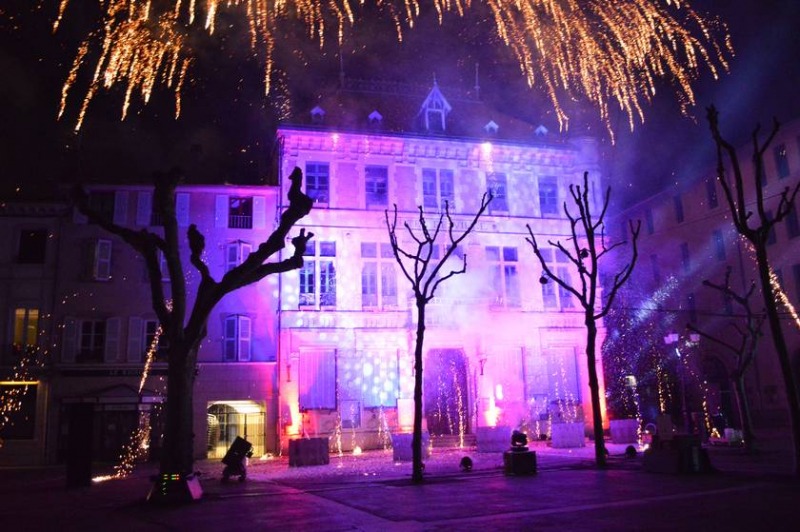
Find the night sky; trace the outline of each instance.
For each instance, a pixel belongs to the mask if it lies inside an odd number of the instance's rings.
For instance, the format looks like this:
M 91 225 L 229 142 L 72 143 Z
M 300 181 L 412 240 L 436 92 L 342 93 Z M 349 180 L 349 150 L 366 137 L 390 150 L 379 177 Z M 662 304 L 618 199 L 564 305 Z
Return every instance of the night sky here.
M 331 38 L 324 49 L 308 41 L 299 25 L 286 24 L 276 51 L 275 91 L 268 97 L 263 94 L 262 73 L 235 18 L 213 37 L 195 36 L 192 45 L 201 52 L 193 76 L 184 89 L 182 117 L 175 121 L 172 93 L 158 89 L 147 107 L 135 102 L 127 121 L 119 122 L 121 92 L 101 93 L 95 100 L 79 135 L 71 132 L 80 100 L 74 98 L 63 121 L 56 120 L 61 88 L 81 38 L 93 20 L 92 1 L 73 1 L 58 34 L 50 31 L 57 1 L 11 0 L 0 7 L 0 136 L 3 197 L 34 196 L 49 192 L 55 184 L 73 181 L 143 181 L 155 172 L 178 165 L 195 181 L 260 182 L 265 176 L 277 112 L 283 102 L 290 102 L 294 109 L 306 112 L 323 89 L 337 87 L 339 72 L 339 48 Z M 697 84 L 698 104 L 691 117 L 682 117 L 671 91 L 664 89 L 646 111 L 646 122 L 630 134 L 619 116 L 616 146 L 606 149 L 616 196 L 630 202 L 691 175 L 693 168 L 707 165 L 712 147 L 704 117 L 705 107 L 712 103 L 720 109 L 723 131 L 737 142 L 745 140 L 757 122 L 769 126 L 773 115 L 784 121 L 800 116 L 800 99 L 797 87 L 800 58 L 800 3 L 796 0 L 694 0 L 696 10 L 721 16 L 729 25 L 736 53 L 729 74 L 714 82 L 706 71 Z M 486 11 L 479 5 L 464 19 L 449 17 L 440 29 L 433 16 L 424 16 L 399 45 L 388 22 L 360 24 L 343 46 L 344 68 L 348 77 L 389 79 L 429 84 L 435 75 L 442 86 L 455 85 L 467 90 L 474 85 L 475 63 L 479 63 L 482 98 L 503 111 L 556 129 L 553 114 L 541 93 L 527 89 L 510 54 L 481 23 Z M 362 15 L 373 20 L 373 12 Z

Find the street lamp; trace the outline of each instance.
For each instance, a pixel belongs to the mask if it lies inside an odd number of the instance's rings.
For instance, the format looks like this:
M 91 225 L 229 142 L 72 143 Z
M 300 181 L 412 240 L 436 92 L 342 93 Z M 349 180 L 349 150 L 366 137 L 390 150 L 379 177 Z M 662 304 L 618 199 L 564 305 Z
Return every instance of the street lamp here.
M 679 349 L 679 343 L 680 337 L 678 333 L 671 333 L 664 336 L 663 340 L 666 345 L 675 345 L 675 350 L 678 360 L 678 375 L 680 380 L 681 394 L 682 415 L 684 424 L 684 430 L 686 434 L 691 434 L 691 428 L 689 414 L 687 406 L 685 377 L 684 372 L 684 361 L 681 353 Z M 700 335 L 692 333 L 688 336 L 692 344 L 698 343 L 700 339 Z

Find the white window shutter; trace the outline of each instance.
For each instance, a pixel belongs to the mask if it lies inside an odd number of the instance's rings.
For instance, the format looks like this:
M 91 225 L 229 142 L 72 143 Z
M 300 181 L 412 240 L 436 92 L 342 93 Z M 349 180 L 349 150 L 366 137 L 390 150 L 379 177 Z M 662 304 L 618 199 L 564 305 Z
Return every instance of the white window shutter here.
M 78 323 L 75 318 L 67 317 L 64 321 L 64 325 L 62 333 L 61 360 L 64 363 L 73 363 L 75 360 L 77 349 L 77 341 Z
M 128 199 L 129 195 L 128 191 L 115 191 L 114 211 L 113 216 L 113 221 L 115 224 L 123 226 L 127 224 Z
M 176 214 L 177 222 L 179 227 L 189 227 L 190 211 L 190 193 L 177 193 L 176 198 Z
M 301 409 L 334 409 L 336 405 L 335 389 L 336 359 L 336 353 L 335 350 L 313 351 L 299 353 L 298 383 L 300 391 L 299 402 Z
M 119 355 L 119 346 L 121 319 L 117 317 L 106 319 L 105 343 L 104 350 L 104 362 L 117 362 Z
M 226 195 L 217 195 L 215 203 L 215 228 L 224 228 L 228 227 L 228 223 L 229 197 Z
M 152 209 L 152 192 L 148 191 L 139 191 L 137 195 L 137 201 L 136 224 L 138 226 L 148 226 L 150 225 Z
M 144 350 L 143 345 L 144 334 L 143 333 L 143 320 L 139 317 L 129 317 L 127 343 L 127 362 L 141 362 L 143 357 Z
M 251 319 L 246 316 L 239 316 L 239 331 L 238 340 L 239 344 L 238 359 L 241 361 L 250 361 L 251 357 Z
M 253 229 L 264 229 L 266 226 L 266 201 L 264 196 L 253 196 Z

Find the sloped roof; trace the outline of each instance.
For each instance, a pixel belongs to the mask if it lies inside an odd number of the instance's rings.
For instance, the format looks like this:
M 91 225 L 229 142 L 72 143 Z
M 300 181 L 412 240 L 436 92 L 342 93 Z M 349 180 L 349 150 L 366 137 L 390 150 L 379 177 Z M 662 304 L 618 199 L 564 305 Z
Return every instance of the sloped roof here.
M 388 133 L 422 135 L 426 136 L 502 140 L 541 144 L 561 144 L 564 140 L 558 135 L 537 135 L 537 124 L 532 124 L 493 109 L 481 101 L 457 90 L 434 86 L 423 86 L 404 83 L 356 80 L 347 80 L 344 86 L 320 96 L 310 108 L 297 111 L 292 117 L 284 121 L 282 125 L 357 132 L 371 132 L 380 131 Z M 447 116 L 446 131 L 429 131 L 425 128 L 422 110 L 425 101 L 439 91 L 451 108 Z M 324 120 L 312 120 L 311 107 L 324 110 Z M 379 123 L 368 118 L 376 111 L 383 117 Z M 492 122 L 498 126 L 496 133 L 485 127 Z

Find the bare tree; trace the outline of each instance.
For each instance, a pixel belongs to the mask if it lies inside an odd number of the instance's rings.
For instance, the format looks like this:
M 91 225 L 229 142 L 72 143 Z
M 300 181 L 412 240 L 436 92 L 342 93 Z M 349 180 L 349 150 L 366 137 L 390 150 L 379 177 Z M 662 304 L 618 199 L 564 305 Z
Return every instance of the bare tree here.
M 390 220 L 389 210 L 385 210 L 385 221 L 394 255 L 404 275 L 412 286 L 417 312 L 417 322 L 414 357 L 414 418 L 412 442 L 412 481 L 418 483 L 423 481 L 422 440 L 423 348 L 425 329 L 426 306 L 435 296 L 437 288 L 445 281 L 455 276 L 466 272 L 467 264 L 467 255 L 463 254 L 461 268 L 441 275 L 446 262 L 453 254 L 461 242 L 471 233 L 479 219 L 483 215 L 492 199 L 492 194 L 484 193 L 479 209 L 467 227 L 460 235 L 456 233 L 455 224 L 449 209 L 449 202 L 445 202 L 445 211 L 440 214 L 433 230 L 429 228 L 424 213 L 423 207 L 419 206 L 419 234 L 413 230 L 408 222 L 403 222 L 403 226 L 413 243 L 408 250 L 402 247 L 398 239 L 397 205 L 394 205 L 393 215 Z M 447 234 L 443 252 L 437 258 L 434 251 L 439 237 L 443 233 Z
M 752 282 L 747 292 L 740 294 L 730 289 L 730 280 L 731 268 L 727 267 L 724 284 L 717 284 L 707 280 L 702 281 L 704 285 L 718 291 L 726 297 L 736 302 L 744 310 L 744 331 L 736 321 L 731 321 L 727 324 L 734 329 L 739 336 L 739 342 L 737 346 L 732 342 L 711 334 L 696 327 L 691 324 L 687 324 L 688 329 L 721 346 L 733 354 L 735 362 L 735 366 L 730 375 L 735 390 L 740 422 L 742 429 L 745 448 L 748 452 L 753 451 L 755 447 L 755 434 L 753 428 L 751 412 L 745 385 L 745 374 L 754 361 L 762 331 L 764 316 L 753 311 L 750 302 L 750 298 L 754 292 L 756 285 Z
M 198 349 L 207 332 L 207 321 L 216 304 L 227 294 L 239 288 L 259 281 L 266 276 L 301 268 L 307 243 L 314 235 L 303 230 L 291 240 L 295 250 L 291 256 L 277 262 L 266 262 L 284 247 L 289 232 L 294 224 L 310 212 L 313 201 L 301 191 L 302 171 L 296 167 L 290 176 L 289 207 L 281 214 L 278 226 L 268 238 L 239 265 L 225 274 L 220 280 L 214 279 L 202 257 L 205 247 L 205 238 L 193 223 L 187 231 L 190 253 L 189 261 L 201 275 L 193 306 L 187 317 L 187 283 L 184 277 L 175 204 L 176 189 L 181 178 L 178 170 L 154 176 L 154 208 L 163 220 L 163 236 L 144 229 L 135 231 L 113 223 L 91 207 L 83 188 L 76 188 L 75 199 L 79 209 L 91 221 L 121 238 L 144 258 L 149 276 L 152 304 L 169 345 L 165 431 L 163 452 L 160 462 L 160 481 L 163 489 L 154 489 L 151 494 L 155 500 L 179 500 L 185 498 L 187 482 L 197 483 L 193 479 L 193 393 Z M 171 289 L 171 306 L 167 300 L 162 285 L 162 275 L 159 263 L 159 251 L 166 261 Z M 164 489 L 163 482 L 172 478 L 178 479 L 178 483 Z
M 794 380 L 786 341 L 780 322 L 776 298 L 779 288 L 773 285 L 771 268 L 767 251 L 767 244 L 771 231 L 792 211 L 800 186 L 800 182 L 792 188 L 787 186 L 782 190 L 774 214 L 770 215 L 765 206 L 764 187 L 765 182 L 764 154 L 780 129 L 780 125 L 776 119 L 764 143 L 759 141 L 759 126 L 752 132 L 753 156 L 753 184 L 755 196 L 755 214 L 748 205 L 748 200 L 753 201 L 746 194 L 743 172 L 734 146 L 723 138 L 719 129 L 718 113 L 715 107 L 710 106 L 707 114 L 712 136 L 717 148 L 717 177 L 723 189 L 737 232 L 751 242 L 756 257 L 758 277 L 771 334 L 783 377 L 790 415 L 794 452 L 794 474 L 800 477 L 800 393 Z M 726 171 L 725 163 L 726 155 L 731 169 Z
M 584 321 L 587 332 L 586 351 L 591 399 L 596 461 L 597 467 L 606 467 L 606 454 L 600 405 L 600 394 L 596 363 L 597 322 L 607 315 L 619 290 L 630 277 L 638 257 L 637 243 L 641 222 L 628 221 L 631 234 L 631 259 L 610 280 L 610 285 L 605 294 L 605 302 L 600 299 L 600 260 L 616 248 L 627 244 L 627 241 L 620 241 L 607 246 L 605 239 L 605 220 L 610 198 L 610 186 L 606 191 L 600 214 L 592 214 L 592 203 L 589 193 L 588 172 L 584 172 L 583 185 L 570 185 L 569 190 L 574 205 L 579 211 L 574 215 L 565 201 L 563 207 L 565 214 L 570 222 L 571 234 L 570 243 L 548 240 L 548 244 L 554 247 L 568 259 L 577 273 L 577 281 L 573 281 L 569 276 L 560 276 L 547 264 L 531 227 L 527 225 L 530 237 L 526 238 L 540 262 L 543 272 L 541 282 L 546 283 L 551 280 L 576 297 L 584 310 Z

